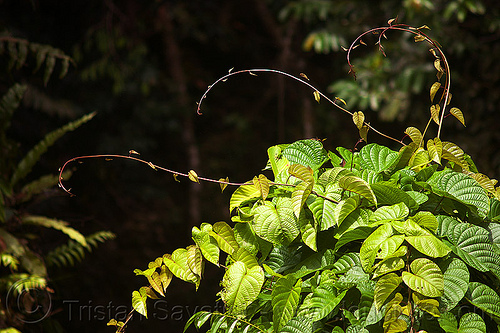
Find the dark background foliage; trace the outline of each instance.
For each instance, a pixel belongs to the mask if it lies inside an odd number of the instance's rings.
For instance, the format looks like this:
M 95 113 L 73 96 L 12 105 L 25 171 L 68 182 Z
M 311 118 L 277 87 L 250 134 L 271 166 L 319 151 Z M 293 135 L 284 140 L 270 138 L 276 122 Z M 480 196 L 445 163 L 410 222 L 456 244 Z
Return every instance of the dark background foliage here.
M 452 105 L 460 108 L 466 116 L 467 128 L 463 128 L 455 119 L 447 119 L 443 139 L 455 142 L 473 157 L 481 171 L 494 178 L 500 175 L 499 135 L 500 8 L 496 0 L 314 1 L 175 1 L 103 0 L 72 1 L 2 0 L 0 4 L 0 28 L 4 34 L 54 46 L 72 56 L 76 63 L 62 81 L 53 78 L 45 88 L 41 77 L 28 68 L 6 72 L 0 80 L 2 91 L 18 80 L 30 83 L 30 90 L 21 110 L 16 113 L 9 134 L 20 142 L 20 156 L 49 131 L 82 114 L 95 110 L 99 113 L 91 122 L 65 137 L 43 158 L 33 176 L 56 171 L 68 158 L 87 154 L 140 152 L 142 158 L 181 172 L 193 169 L 200 175 L 217 179 L 226 176 L 235 181 L 246 181 L 265 167 L 267 146 L 303 138 L 320 137 L 330 150 L 338 146 L 353 148 L 359 138 L 349 116 L 341 113 L 323 101 L 318 106 L 309 89 L 294 81 L 270 74 L 236 76 L 215 87 L 202 103 L 203 116 L 196 115 L 196 103 L 208 86 L 230 69 L 263 68 L 279 69 L 297 75 L 303 71 L 319 89 L 346 100 L 350 110 L 362 109 L 374 127 L 400 139 L 404 130 L 409 125 L 423 129 L 429 116 L 428 89 L 435 80 L 432 59 L 426 45 L 413 43 L 412 37 L 391 32 L 384 44 L 388 59 L 376 51 L 375 40 L 364 40 L 369 46 L 356 49 L 353 55 L 358 74 L 357 82 L 350 77 L 342 46 L 348 46 L 362 31 L 386 24 L 388 19 L 398 17 L 398 22 L 431 27 L 429 35 L 441 43 L 452 69 Z M 185 179 L 176 182 L 171 175 L 128 162 L 89 160 L 75 167 L 77 171 L 69 182 L 77 197 L 71 198 L 64 194 L 32 210 L 67 220 L 86 233 L 107 228 L 117 234 L 116 240 L 108 242 L 77 267 L 55 271 L 55 317 L 69 331 L 110 331 L 105 322 L 114 317 L 122 321 L 130 309 L 130 292 L 145 282 L 131 272 L 136 268 L 144 269 L 149 261 L 189 242 L 191 227 L 205 221 L 229 221 L 228 202 L 231 189 L 221 194 L 218 186 L 210 183 L 194 184 Z M 135 315 L 131 330 L 179 330 L 191 314 L 202 306 L 216 307 L 219 271 L 207 266 L 206 279 L 197 294 L 192 286 L 176 281 L 165 300 L 158 301 L 152 318 L 146 321 Z M 369 141 L 392 145 L 370 132 Z M 0 59 L 1 68 L 6 68 L 8 60 Z

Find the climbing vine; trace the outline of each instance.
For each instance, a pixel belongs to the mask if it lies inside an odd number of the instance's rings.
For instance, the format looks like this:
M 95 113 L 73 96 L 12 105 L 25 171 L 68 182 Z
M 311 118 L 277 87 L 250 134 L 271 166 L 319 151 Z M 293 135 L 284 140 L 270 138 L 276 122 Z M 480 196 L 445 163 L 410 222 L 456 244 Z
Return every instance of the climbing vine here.
M 145 269 L 135 269 L 135 273 L 146 278 L 148 283 L 132 293 L 133 310 L 124 322 L 110 321 L 120 333 L 125 331 L 128 322 L 135 312 L 148 317 L 148 298 L 165 297 L 173 276 L 199 287 L 206 262 L 224 270 L 219 296 L 225 304 L 225 312 L 198 311 L 186 322 L 186 327 L 205 328 L 210 332 L 483 332 L 497 332 L 500 321 L 500 190 L 496 181 L 479 172 L 471 157 L 455 144 L 442 139 L 442 123 L 449 114 L 465 125 L 463 113 L 456 106 L 448 109 L 451 99 L 449 65 L 439 44 L 424 33 L 426 26 L 416 28 L 389 20 L 388 25 L 365 32 L 346 49 L 351 74 L 356 74 L 349 58 L 356 47 L 366 45 L 362 38 L 369 34 L 378 34 L 378 49 L 384 53 L 383 41 L 388 31 L 401 31 L 413 34 L 415 41 L 429 43 L 438 79 L 430 88 L 429 121 L 424 131 L 408 126 L 402 139 L 393 138 L 375 129 L 367 120 L 362 111 L 348 111 L 341 97 L 331 99 L 311 84 L 305 73 L 298 76 L 271 69 L 253 69 L 230 72 L 211 85 L 198 103 L 198 114 L 208 93 L 217 84 L 239 74 L 275 73 L 300 81 L 312 90 L 313 98 L 319 102 L 323 99 L 351 116 L 360 138 L 354 149 L 339 147 L 334 151 L 327 151 L 320 140 L 310 139 L 272 146 L 267 150 L 268 162 L 263 172 L 247 182 L 237 183 L 199 177 L 194 170 L 184 173 L 173 171 L 139 158 L 135 150 L 126 155 L 98 155 L 77 157 L 67 162 L 60 170 L 60 184 L 63 189 L 63 172 L 68 163 L 87 158 L 125 158 L 146 164 L 152 168 L 187 178 L 194 182 L 209 181 L 219 183 L 223 191 L 227 185 L 237 186 L 229 202 L 231 222 L 204 223 L 192 229 L 192 244 L 152 260 Z M 398 150 L 368 142 L 369 130 L 401 144 Z M 428 128 L 434 122 L 437 126 L 437 137 L 428 138 Z

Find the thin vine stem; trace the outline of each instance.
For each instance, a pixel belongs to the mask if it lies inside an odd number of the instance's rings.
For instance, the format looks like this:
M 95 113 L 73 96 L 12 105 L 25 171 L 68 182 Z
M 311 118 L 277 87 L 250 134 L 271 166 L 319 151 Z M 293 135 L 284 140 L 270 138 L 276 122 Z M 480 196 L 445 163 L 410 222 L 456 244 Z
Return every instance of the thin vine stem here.
M 279 70 L 274 69 L 258 68 L 252 69 L 247 69 L 231 72 L 221 77 L 212 84 L 207 89 L 198 102 L 197 113 L 202 116 L 201 107 L 203 101 L 214 86 L 221 82 L 225 82 L 229 78 L 235 75 L 246 73 L 253 75 L 258 72 L 274 73 L 277 74 L 282 75 L 297 81 L 305 85 L 317 93 L 328 102 L 349 115 L 353 116 L 353 112 L 350 111 L 340 105 L 336 101 L 337 99 L 333 100 L 326 95 L 313 85 L 305 80 L 298 77 L 289 73 Z M 363 125 L 367 126 L 371 130 L 376 133 L 388 139 L 396 142 L 404 146 L 405 146 L 405 143 L 384 133 L 383 133 L 375 128 L 367 122 L 363 122 Z
M 347 51 L 347 60 L 349 67 L 349 72 L 356 78 L 354 67 L 351 62 L 351 54 L 354 49 L 361 44 L 363 44 L 362 39 L 365 35 L 377 33 L 379 34 L 377 43 L 380 50 L 385 57 L 386 55 L 382 43 L 382 38 L 387 38 L 385 34 L 387 31 L 394 30 L 402 31 L 423 37 L 423 41 L 425 41 L 433 47 L 438 52 L 439 58 L 444 65 L 445 85 L 444 92 L 441 97 L 440 102 L 442 102 L 444 97 L 443 107 L 441 111 L 437 134 L 437 138 L 440 138 L 443 123 L 445 115 L 446 108 L 449 103 L 450 98 L 451 76 L 448 61 L 444 53 L 441 49 L 439 44 L 423 32 L 422 31 L 424 28 L 415 28 L 406 24 L 389 24 L 389 26 L 383 27 L 379 27 L 368 30 L 358 36 L 351 44 Z

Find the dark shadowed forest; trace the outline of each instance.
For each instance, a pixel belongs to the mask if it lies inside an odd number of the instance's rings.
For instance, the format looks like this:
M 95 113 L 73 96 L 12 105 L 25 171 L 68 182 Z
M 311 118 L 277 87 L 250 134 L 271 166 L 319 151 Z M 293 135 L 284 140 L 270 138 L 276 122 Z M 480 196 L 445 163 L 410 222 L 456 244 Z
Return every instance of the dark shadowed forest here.
M 89 0 L 85 1 L 23 0 L 0 0 L 0 88 L 2 95 L 17 82 L 26 85 L 26 91 L 8 126 L 0 128 L 10 144 L 1 148 L 1 182 L 7 184 L 10 169 L 48 133 L 95 110 L 95 117 L 57 140 L 26 176 L 26 183 L 58 170 L 67 160 L 81 155 L 139 153 L 142 159 L 178 172 L 193 170 L 200 176 L 242 182 L 249 180 L 266 166 L 268 146 L 309 138 L 323 139 L 324 148 L 355 147 L 359 136 L 351 118 L 324 101 L 316 102 L 310 88 L 280 75 L 265 73 L 235 75 L 213 87 L 201 105 L 202 116 L 197 114 L 197 103 L 210 85 L 229 71 L 257 68 L 277 69 L 297 76 L 304 72 L 314 86 L 333 98 L 340 97 L 351 111 L 362 110 L 373 127 L 401 140 L 408 125 L 423 128 L 429 119 L 428 91 L 437 76 L 428 47 L 414 42 L 413 37 L 393 30 L 386 35 L 384 56 L 369 36 L 351 55 L 357 74 L 356 81 L 349 73 L 345 49 L 364 31 L 387 24 L 390 18 L 417 27 L 428 25 L 426 33 L 441 44 L 451 68 L 452 105 L 460 108 L 465 116 L 466 128 L 454 118 L 444 123 L 443 134 L 468 152 L 485 175 L 500 178 L 500 62 L 500 4 L 495 0 L 269 1 L 265 0 L 233 1 Z M 104 229 L 116 235 L 88 251 L 82 261 L 69 266 L 47 266 L 47 282 L 51 289 L 51 314 L 46 323 L 18 324 L 27 332 L 114 332 L 106 323 L 113 318 L 124 321 L 131 308 L 131 293 L 145 282 L 132 272 L 137 268 L 144 269 L 149 261 L 187 243 L 191 237 L 191 228 L 203 222 L 230 221 L 229 200 L 233 188 L 221 192 L 219 185 L 207 182 L 196 183 L 128 160 L 89 159 L 67 166 L 74 173 L 64 183 L 76 196 L 72 197 L 54 185 L 24 206 L 15 202 L 15 210 L 66 221 L 85 236 Z M 128 332 L 180 332 L 189 316 L 204 307 L 210 310 L 222 308 L 217 294 L 222 273 L 208 266 L 199 290 L 181 281 L 173 281 L 167 297 L 152 303 L 148 320 L 136 314 L 129 325 Z M 39 66 L 36 52 L 29 52 L 21 66 L 16 66 L 10 41 L 20 39 L 58 49 L 71 59 L 65 76 L 58 78 L 63 64 L 57 57 L 51 78 L 45 77 L 46 61 Z M 56 230 L 31 230 L 25 241 L 38 237 L 32 253 L 43 254 L 69 240 Z M 391 142 L 370 131 L 367 140 L 391 146 Z M 2 277 L 9 273 L 8 265 L 3 262 Z M 1 329 L 13 324 L 1 322 Z

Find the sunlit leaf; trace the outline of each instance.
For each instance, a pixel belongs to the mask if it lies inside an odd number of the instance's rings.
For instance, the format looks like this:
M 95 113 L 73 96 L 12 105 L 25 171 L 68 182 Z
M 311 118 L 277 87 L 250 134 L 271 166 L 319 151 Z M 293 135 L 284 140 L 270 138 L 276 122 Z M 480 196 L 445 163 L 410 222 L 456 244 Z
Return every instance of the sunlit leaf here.
M 316 90 L 315 92 L 314 90 L 313 94 L 315 99 L 319 104 L 320 100 L 320 95 L 319 91 Z
M 198 175 L 197 174 L 194 170 L 190 170 L 188 173 L 188 178 L 193 182 L 199 183 Z
M 354 112 L 352 118 L 354 123 L 358 129 L 361 129 L 364 123 L 365 117 L 363 112 L 361 111 L 356 111 L 358 112 Z
M 298 305 L 300 297 L 302 280 L 298 279 L 291 275 L 288 275 L 277 280 L 271 294 L 272 300 L 273 318 L 274 332 L 279 332 L 289 321 L 294 315 Z
M 389 273 L 389 274 L 382 276 L 378 279 L 375 287 L 374 298 L 374 303 L 379 310 L 381 307 L 396 288 L 398 288 L 403 279 L 394 273 Z
M 212 230 L 212 225 L 206 223 L 202 223 L 199 230 L 196 226 L 192 228 L 192 237 L 193 239 L 200 249 L 203 256 L 210 262 L 216 265 L 219 265 L 219 248 L 217 242 L 214 238 L 209 235 Z
M 221 191 L 222 192 L 224 191 L 228 184 L 227 183 L 229 182 L 229 178 L 227 177 L 225 178 L 221 178 L 218 180 L 220 185 Z
M 422 144 L 423 138 L 421 131 L 414 127 L 408 127 L 405 131 L 405 132 L 416 145 L 419 146 Z
M 464 127 L 466 126 L 465 123 L 465 119 L 462 112 L 459 108 L 454 107 L 452 108 L 451 108 L 449 112 L 456 118 L 461 122 Z
M 254 185 L 259 191 L 263 200 L 264 200 L 268 197 L 270 187 L 270 183 L 266 176 L 262 174 L 261 174 L 257 177 L 256 175 L 253 179 L 253 183 Z
M 436 139 L 429 139 L 427 143 L 427 149 L 431 160 L 439 164 L 441 163 L 441 159 L 443 152 L 443 148 L 441 140 L 438 138 L 434 138 Z
M 439 104 L 433 104 L 435 105 L 431 105 L 430 109 L 431 117 L 434 122 L 439 125 L 440 124 L 440 120 L 439 116 L 440 112 L 441 109 Z
M 365 271 L 369 273 L 374 269 L 373 265 L 375 261 L 378 252 L 382 243 L 392 236 L 394 233 L 394 231 L 390 224 L 383 224 L 374 231 L 363 243 L 360 250 L 360 258 L 362 266 Z
M 338 185 L 342 188 L 348 191 L 356 193 L 367 199 L 369 201 L 376 205 L 377 205 L 377 199 L 369 184 L 361 178 L 354 176 L 345 176 L 339 179 Z
M 259 198 L 261 197 L 261 193 L 259 189 L 252 183 L 246 184 L 239 187 L 232 195 L 230 201 L 230 212 L 232 212 L 235 208 L 240 206 L 243 203 L 249 200 Z
M 417 258 L 410 265 L 411 273 L 404 271 L 402 273 L 403 282 L 411 289 L 425 296 L 432 297 L 437 297 L 442 295 L 444 290 L 444 281 L 443 274 L 437 264 L 426 258 Z
M 500 318 L 500 298 L 498 294 L 491 288 L 483 283 L 477 282 L 470 282 L 467 292 L 465 296 L 469 301 L 469 302 L 483 311 L 497 318 Z
M 212 227 L 212 231 L 209 232 L 209 235 L 213 237 L 216 240 L 218 245 L 221 250 L 229 254 L 231 254 L 238 249 L 239 246 L 234 236 L 234 232 L 232 228 L 225 222 L 221 221 L 216 223 Z
M 439 82 L 434 82 L 430 89 L 430 99 L 431 103 L 432 103 L 437 92 L 440 88 L 441 87 L 441 83 Z
M 262 205 L 255 207 L 254 210 L 255 215 L 253 223 L 254 229 L 258 236 L 277 245 L 287 245 L 300 234 L 297 219 L 294 212 L 291 198 L 281 197 L 277 197 L 271 202 L 267 201 Z
M 232 314 L 239 314 L 256 299 L 264 282 L 264 272 L 261 266 L 255 266 L 249 269 L 243 262 L 237 261 L 229 266 L 224 275 L 222 282 L 223 290 L 221 293 L 221 297 L 228 309 L 228 312 Z

